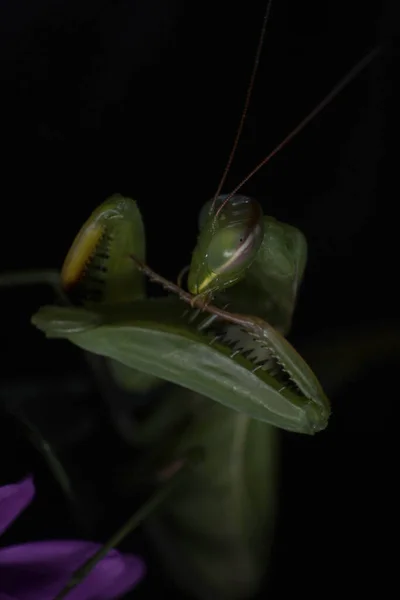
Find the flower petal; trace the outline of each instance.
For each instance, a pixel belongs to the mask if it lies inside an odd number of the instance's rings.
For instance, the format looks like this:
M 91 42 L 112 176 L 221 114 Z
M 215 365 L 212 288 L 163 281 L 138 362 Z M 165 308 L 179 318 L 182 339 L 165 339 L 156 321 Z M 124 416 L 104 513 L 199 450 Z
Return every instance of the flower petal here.
M 20 600 L 52 600 L 68 581 L 73 572 L 100 548 L 98 544 L 82 541 L 67 540 L 36 542 L 0 549 L 0 572 L 1 592 L 16 597 Z M 143 577 L 145 573 L 145 566 L 141 559 L 132 555 L 124 555 L 112 549 L 103 560 L 98 563 L 81 584 L 71 591 L 68 596 L 68 600 L 114 600 L 124 594 L 137 584 Z
M 0 487 L 0 535 L 5 531 L 22 511 L 29 505 L 33 498 L 35 493 L 33 478 L 30 476 L 18 483 L 10 484 Z

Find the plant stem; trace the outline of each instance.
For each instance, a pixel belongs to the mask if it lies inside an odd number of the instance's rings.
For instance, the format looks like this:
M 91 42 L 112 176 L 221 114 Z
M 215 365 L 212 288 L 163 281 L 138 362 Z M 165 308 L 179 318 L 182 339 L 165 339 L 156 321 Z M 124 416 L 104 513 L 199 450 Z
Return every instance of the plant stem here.
M 116 546 L 158 508 L 173 490 L 183 474 L 192 463 L 187 457 L 178 463 L 179 467 L 165 483 L 136 511 L 120 529 L 115 532 L 107 542 L 92 556 L 80 567 L 73 573 L 70 579 L 54 600 L 63 600 L 71 590 L 75 588 L 84 579 L 100 560 L 101 560 Z

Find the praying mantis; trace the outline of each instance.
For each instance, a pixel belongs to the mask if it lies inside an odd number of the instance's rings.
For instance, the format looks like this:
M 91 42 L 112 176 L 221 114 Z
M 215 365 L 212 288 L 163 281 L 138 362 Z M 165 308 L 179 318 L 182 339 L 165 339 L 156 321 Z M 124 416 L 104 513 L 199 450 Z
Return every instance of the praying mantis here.
M 195 293 L 194 297 L 156 274 L 143 263 L 144 247 L 143 227 L 136 203 L 116 195 L 98 208 L 81 229 L 65 261 L 61 275 L 62 286 L 67 290 L 84 289 L 84 308 L 44 307 L 33 319 L 32 323 L 51 337 L 64 337 L 86 350 L 111 358 L 126 366 L 189 388 L 240 412 L 286 430 L 311 434 L 326 428 L 330 410 L 328 401 L 315 375 L 285 338 L 290 326 L 297 293 L 306 264 L 307 244 L 301 232 L 270 217 L 264 217 L 257 202 L 247 197 L 236 195 L 238 189 L 290 140 L 376 56 L 379 51 L 375 50 L 362 60 L 286 138 L 250 174 L 230 195 L 224 197 L 216 196 L 211 204 L 203 209 L 200 219 L 200 234 L 193 255 L 188 277 L 189 290 Z M 186 301 L 212 314 L 204 319 L 192 314 L 185 322 L 181 303 L 177 299 L 141 300 L 138 268 Z M 235 313 L 204 303 L 199 297 L 205 294 L 239 311 Z M 250 310 L 255 317 L 240 314 Z M 123 282 L 130 280 L 125 291 Z
M 32 323 L 50 338 L 63 338 L 89 352 L 105 356 L 119 371 L 121 385 L 129 373 L 142 372 L 157 381 L 163 379 L 182 387 L 166 394 L 146 425 L 147 433 L 132 440 L 143 448 L 160 444 L 161 434 L 167 437 L 170 460 L 178 458 L 186 448 L 196 445 L 204 447 L 204 459 L 195 468 L 181 493 L 148 522 L 149 532 L 159 546 L 169 569 L 182 579 L 178 566 L 184 556 L 188 567 L 181 585 L 202 598 L 243 598 L 254 593 L 264 572 L 265 550 L 272 532 L 275 501 L 276 428 L 309 435 L 324 430 L 329 422 L 330 404 L 316 376 L 287 340 L 307 259 L 307 243 L 301 231 L 262 213 L 257 201 L 234 192 L 228 195 L 216 194 L 215 199 L 205 205 L 199 217 L 199 236 L 188 273 L 188 293 L 154 273 L 145 264 L 145 231 L 136 201 L 114 194 L 95 210 L 76 237 L 67 256 L 56 285 L 65 302 L 41 308 L 32 318 Z M 176 295 L 160 298 L 146 298 L 144 272 Z M 168 428 L 163 414 L 177 414 Z M 311 119 L 315 111 L 301 123 L 300 129 Z M 173 558 L 171 546 L 180 558 Z
M 306 260 L 306 242 L 301 233 L 293 227 L 260 216 L 263 234 L 252 269 L 241 284 L 226 288 L 221 295 L 223 305 L 230 304 L 242 311 L 254 307 L 253 297 L 258 299 L 260 316 L 269 316 L 270 322 L 257 318 L 230 324 L 223 321 L 227 311 L 204 315 L 195 310 L 186 311 L 178 298 L 141 299 L 142 284 L 138 279 L 140 272 L 131 256 L 143 260 L 144 242 L 138 232 L 143 231 L 137 204 L 129 199 L 115 195 L 98 208 L 79 233 L 65 261 L 61 275 L 64 290 L 72 289 L 86 246 L 91 259 L 82 278 L 78 280 L 75 293 L 83 289 L 87 299 L 83 307 L 44 307 L 33 318 L 33 323 L 51 337 L 64 337 L 86 350 L 100 354 L 130 367 L 184 386 L 249 416 L 285 429 L 306 433 L 313 433 L 325 427 L 329 413 L 329 405 L 320 385 L 311 370 L 279 331 L 287 333 Z M 235 198 L 235 203 L 243 203 L 247 209 L 253 200 L 240 196 Z M 125 279 L 130 284 L 120 297 L 119 290 Z
M 210 343 L 216 334 L 209 331 L 219 319 L 187 307 L 176 297 L 144 299 L 143 276 L 129 254 L 144 260 L 144 230 L 137 204 L 131 199 L 115 195 L 100 206 L 78 234 L 64 263 L 60 278 L 65 292 L 83 302 L 83 306 L 44 306 L 33 318 L 33 323 L 51 337 L 64 337 L 84 349 L 107 356 L 114 367 L 119 364 L 144 371 L 150 375 L 180 383 L 185 376 L 191 392 L 182 388 L 164 394 L 156 408 L 133 435 L 132 442 L 138 448 L 151 450 L 156 448 L 173 463 L 194 446 L 203 449 L 204 457 L 188 474 L 177 493 L 143 525 L 166 563 L 168 573 L 173 573 L 181 586 L 198 597 L 217 598 L 244 598 L 255 592 L 265 571 L 265 563 L 274 523 L 276 478 L 277 442 L 275 429 L 261 419 L 252 418 L 258 407 L 240 410 L 241 404 L 233 410 L 206 398 L 202 390 L 209 389 L 211 398 L 222 398 L 229 407 L 237 397 L 241 402 L 240 389 L 231 399 L 232 376 L 243 389 L 241 374 L 247 372 L 249 377 L 256 377 L 238 355 L 231 357 L 234 351 L 230 344 L 226 349 L 218 342 Z M 104 222 L 108 233 L 97 246 L 83 277 L 76 284 L 75 271 L 77 257 L 82 257 L 82 246 L 98 239 Z M 304 269 L 304 256 L 288 253 L 287 261 L 294 261 L 290 274 L 283 274 L 291 294 L 293 285 L 297 288 Z M 220 365 L 213 378 L 218 391 L 213 390 L 208 380 L 199 381 L 200 371 L 208 365 L 212 370 L 220 353 Z M 128 279 L 130 287 L 124 289 L 125 298 L 118 303 L 120 284 Z M 133 486 L 131 470 L 125 477 L 124 488 Z M 293 307 L 288 305 L 288 311 L 279 312 L 287 323 Z M 288 226 L 287 232 L 304 242 L 300 233 Z M 120 384 L 130 374 L 119 372 Z M 130 346 L 121 354 L 121 342 Z M 210 547 L 214 556 L 210 562 Z M 225 368 L 223 379 L 219 373 Z

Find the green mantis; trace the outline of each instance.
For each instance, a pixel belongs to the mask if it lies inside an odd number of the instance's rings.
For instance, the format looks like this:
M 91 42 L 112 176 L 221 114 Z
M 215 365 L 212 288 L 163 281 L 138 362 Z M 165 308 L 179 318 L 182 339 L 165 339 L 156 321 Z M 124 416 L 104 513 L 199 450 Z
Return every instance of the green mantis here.
M 141 220 L 136 204 L 131 200 L 116 195 L 100 206 L 78 235 L 64 264 L 62 278 L 64 288 L 72 294 L 83 294 L 83 307 L 44 307 L 33 317 L 33 323 L 50 337 L 64 337 L 84 349 L 118 361 L 127 366 L 181 385 L 252 417 L 285 429 L 306 433 L 313 433 L 325 427 L 329 413 L 329 404 L 314 374 L 274 325 L 278 325 L 281 330 L 287 328 L 293 311 L 296 294 L 304 269 L 306 243 L 301 233 L 270 218 L 264 220 L 265 233 L 252 271 L 255 275 L 246 293 L 247 280 L 223 290 L 222 302 L 242 310 L 251 310 L 253 297 L 258 297 L 260 318 L 271 314 L 271 323 L 259 319 L 238 317 L 236 323 L 228 322 L 234 316 L 220 308 L 212 315 L 186 309 L 178 298 L 139 299 L 142 289 L 139 271 L 132 277 L 135 265 L 129 254 L 144 258 Z M 120 299 L 118 291 L 125 278 L 129 279 L 130 287 Z M 82 261 L 82 252 L 88 253 L 84 267 L 78 262 L 80 277 L 76 277 L 77 261 Z M 125 236 L 129 231 L 136 231 L 136 236 Z
M 214 337 L 224 336 L 229 340 L 234 336 L 233 323 L 223 321 L 220 314 L 211 314 L 188 308 L 178 297 L 144 299 L 142 275 L 133 261 L 117 260 L 130 253 L 144 260 L 144 230 L 136 203 L 132 200 L 115 195 L 98 208 L 75 239 L 61 272 L 61 285 L 79 306 L 51 306 L 42 308 L 33 318 L 33 323 L 52 337 L 63 337 L 82 348 L 108 357 L 113 365 L 120 364 L 185 386 L 164 393 L 160 403 L 131 440 L 134 445 L 151 454 L 155 449 L 172 463 L 194 447 L 203 448 L 203 458 L 188 474 L 177 493 L 143 524 L 168 572 L 191 595 L 199 598 L 232 599 L 248 598 L 255 593 L 266 570 L 266 562 L 272 537 L 276 504 L 277 442 L 275 429 L 266 422 L 265 414 L 276 421 L 283 411 L 256 404 L 253 399 L 267 395 L 281 384 L 276 376 L 265 371 L 263 379 L 256 379 L 257 367 L 235 350 L 236 340 L 224 342 Z M 132 270 L 136 270 L 130 296 L 119 302 L 114 290 Z M 91 256 L 76 278 L 76 259 L 82 260 L 82 248 Z M 134 470 L 128 470 L 122 490 L 135 486 Z M 285 397 L 277 390 L 277 402 L 286 402 L 290 411 L 290 396 Z M 292 269 L 287 278 L 293 280 L 302 275 L 302 270 Z M 260 320 L 262 330 L 273 332 L 273 328 Z M 289 253 L 289 260 L 297 261 L 297 252 Z M 272 360 L 260 355 L 261 365 Z M 285 348 L 291 346 L 276 332 Z M 292 414 L 301 415 L 301 411 L 296 405 Z M 135 229 L 137 236 L 124 235 Z
M 216 196 L 211 204 L 204 207 L 200 217 L 200 232 L 188 274 L 188 285 L 191 296 L 156 274 L 144 264 L 144 229 L 136 203 L 117 195 L 109 199 L 96 210 L 80 231 L 65 261 L 61 275 L 63 290 L 82 299 L 82 307 L 43 307 L 31 322 L 51 337 L 64 337 L 84 349 L 99 354 L 150 375 L 181 385 L 251 417 L 290 431 L 312 434 L 326 428 L 330 412 L 329 403 L 314 373 L 284 337 L 289 331 L 297 294 L 306 263 L 307 247 L 304 237 L 298 230 L 264 215 L 256 200 L 235 194 L 249 178 L 275 154 L 342 90 L 379 53 L 377 48 L 359 62 L 298 126 L 270 153 L 229 196 Z M 144 299 L 140 269 L 180 298 Z M 201 311 L 182 311 L 182 298 Z M 261 39 L 264 34 L 269 8 L 268 4 Z
M 203 208 L 200 220 L 200 233 L 193 255 L 188 277 L 189 290 L 196 295 L 189 298 L 185 292 L 154 273 L 143 264 L 145 240 L 140 214 L 134 201 L 117 196 L 111 198 L 96 210 L 77 236 L 62 270 L 62 282 L 65 290 L 82 297 L 83 308 L 44 307 L 33 319 L 33 323 L 51 337 L 64 337 L 86 350 L 102 355 L 150 375 L 181 385 L 252 417 L 286 430 L 312 434 L 325 428 L 329 417 L 329 403 L 317 379 L 309 367 L 284 337 L 290 327 L 297 293 L 305 267 L 307 252 L 305 239 L 299 230 L 264 216 L 257 202 L 244 196 L 236 196 L 239 186 L 228 196 L 215 198 L 210 207 Z M 176 298 L 141 300 L 143 290 L 140 274 L 134 267 L 134 261 L 139 268 L 192 305 L 196 304 L 212 316 L 182 311 L 182 303 Z M 362 69 L 377 55 L 377 49 L 362 60 L 274 151 L 254 169 L 253 174 L 297 133 Z M 213 298 L 217 306 L 207 304 Z M 255 316 L 244 316 L 245 311 Z M 227 312 L 222 306 L 230 306 Z

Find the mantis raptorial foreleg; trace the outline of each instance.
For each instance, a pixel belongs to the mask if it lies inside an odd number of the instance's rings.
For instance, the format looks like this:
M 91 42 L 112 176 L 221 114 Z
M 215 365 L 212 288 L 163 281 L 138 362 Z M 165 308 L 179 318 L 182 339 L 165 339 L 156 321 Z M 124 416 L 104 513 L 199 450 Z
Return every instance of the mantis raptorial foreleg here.
M 84 304 L 79 307 L 43 307 L 33 318 L 33 323 L 50 337 L 65 337 L 85 350 L 99 354 L 145 373 L 189 388 L 250 416 L 292 431 L 313 433 L 325 427 L 329 413 L 328 402 L 313 372 L 274 326 L 260 317 L 250 317 L 208 304 L 200 306 L 208 311 L 187 315 L 181 300 L 172 298 L 143 299 L 142 294 L 143 286 L 140 271 L 135 265 L 132 256 L 143 266 L 143 241 L 126 236 L 125 231 L 141 231 L 142 225 L 125 225 L 125 220 L 141 218 L 135 201 L 117 196 L 106 201 L 103 216 L 101 206 L 96 210 L 94 218 L 98 246 L 92 244 L 92 220 L 88 220 L 78 235 L 62 271 L 63 288 Z M 294 306 L 293 289 L 297 290 L 306 258 L 299 251 L 305 243 L 288 245 L 287 240 L 303 239 L 297 230 L 279 225 L 284 233 L 285 255 L 276 251 L 263 266 L 271 281 L 278 280 L 276 299 L 287 290 L 290 316 Z M 236 286 L 232 285 L 224 291 L 223 305 L 245 301 L 243 294 L 236 297 Z M 120 302 L 115 302 L 123 279 L 130 278 L 133 271 L 136 287 L 132 283 Z M 93 295 L 93 278 L 99 264 L 103 267 L 101 280 L 96 276 L 96 301 Z M 118 257 L 127 252 L 129 261 L 118 261 Z M 282 265 L 282 255 L 290 268 L 287 273 Z M 180 295 L 192 301 L 193 297 L 180 290 Z M 218 318 L 212 322 L 207 315 L 210 311 Z M 267 295 L 261 285 L 259 298 Z M 86 252 L 86 261 L 77 251 Z M 251 306 L 252 296 L 245 300 Z M 107 238 L 107 252 L 103 249 Z M 76 277 L 75 285 L 71 274 Z

